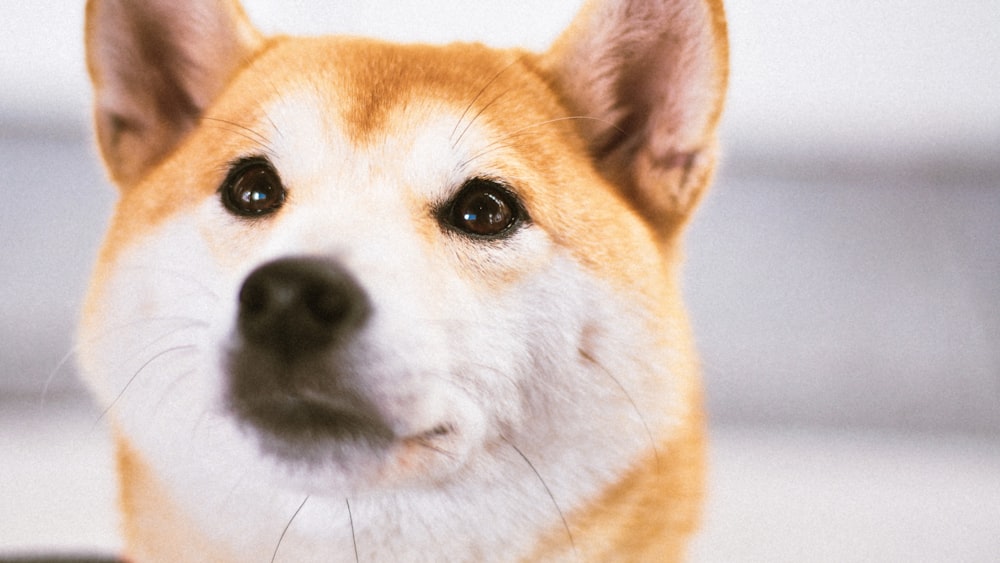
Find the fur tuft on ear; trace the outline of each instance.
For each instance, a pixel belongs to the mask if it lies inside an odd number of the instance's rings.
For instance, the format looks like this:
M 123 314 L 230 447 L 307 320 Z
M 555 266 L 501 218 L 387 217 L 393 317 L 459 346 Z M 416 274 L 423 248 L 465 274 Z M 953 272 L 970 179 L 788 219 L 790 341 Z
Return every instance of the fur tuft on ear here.
M 95 122 L 99 144 L 113 179 L 123 188 L 137 183 L 149 169 L 167 155 L 193 127 L 202 113 L 221 91 L 231 76 L 263 43 L 262 36 L 252 27 L 237 1 L 145 0 L 89 0 L 87 8 L 86 39 L 88 69 L 95 88 Z
M 621 187 L 624 194 L 661 232 L 679 224 L 690 214 L 711 177 L 715 159 L 715 129 L 721 114 L 728 76 L 728 48 L 725 18 L 721 0 L 590 0 L 571 26 L 542 59 L 542 68 L 571 111 L 591 119 L 578 121 L 601 173 Z

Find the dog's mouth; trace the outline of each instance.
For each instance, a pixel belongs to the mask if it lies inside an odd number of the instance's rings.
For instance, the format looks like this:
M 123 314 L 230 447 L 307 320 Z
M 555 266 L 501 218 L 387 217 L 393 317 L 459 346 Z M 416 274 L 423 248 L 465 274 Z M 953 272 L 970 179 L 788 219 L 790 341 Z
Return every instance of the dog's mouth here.
M 451 422 L 440 422 L 418 430 L 402 432 L 396 430 L 372 408 L 366 406 L 360 401 L 336 402 L 300 395 L 285 395 L 253 398 L 235 399 L 230 402 L 231 410 L 241 422 L 251 428 L 269 453 L 288 460 L 310 460 L 329 457 L 347 457 L 349 452 L 368 452 L 370 456 L 417 450 L 447 454 L 451 443 L 458 438 L 457 426 Z
M 344 442 L 366 441 L 374 444 L 391 442 L 394 434 L 379 417 L 367 409 L 333 405 L 303 397 L 287 395 L 254 400 L 233 402 L 234 410 L 239 417 L 257 429 L 273 435 L 277 438 L 290 441 L 319 442 L 329 440 Z
M 330 401 L 302 395 L 286 395 L 252 399 L 237 399 L 232 401 L 230 406 L 239 418 L 257 428 L 288 440 L 320 441 L 326 439 L 348 442 L 365 440 L 374 443 L 413 440 L 431 440 L 444 437 L 455 431 L 453 424 L 444 422 L 433 425 L 428 429 L 400 436 L 374 409 L 363 405 L 362 401 Z

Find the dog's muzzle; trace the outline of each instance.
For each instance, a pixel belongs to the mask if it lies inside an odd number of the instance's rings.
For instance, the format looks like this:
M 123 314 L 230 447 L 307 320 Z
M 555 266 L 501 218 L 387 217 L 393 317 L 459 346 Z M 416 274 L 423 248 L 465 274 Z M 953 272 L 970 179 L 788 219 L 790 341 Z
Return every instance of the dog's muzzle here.
M 359 332 L 371 314 L 370 300 L 352 275 L 334 260 L 310 257 L 282 258 L 262 265 L 247 276 L 240 290 L 236 337 L 227 357 L 228 386 L 227 399 L 230 409 L 243 421 L 285 442 L 313 441 L 317 438 L 383 440 L 391 435 L 378 411 L 367 399 L 363 380 L 342 365 L 343 355 L 354 343 Z

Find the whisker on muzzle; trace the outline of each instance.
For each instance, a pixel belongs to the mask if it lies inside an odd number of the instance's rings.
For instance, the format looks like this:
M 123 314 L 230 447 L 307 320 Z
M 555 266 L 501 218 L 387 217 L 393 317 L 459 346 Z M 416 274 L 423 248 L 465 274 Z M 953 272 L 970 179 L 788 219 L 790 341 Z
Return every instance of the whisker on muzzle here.
M 41 411 L 46 408 L 46 402 L 48 398 L 51 387 L 59 374 L 69 363 L 80 350 L 80 345 L 73 345 L 70 349 L 59 361 L 46 377 L 39 400 L 38 407 Z
M 274 563 L 277 557 L 281 544 L 292 524 L 303 508 L 309 499 L 310 495 L 307 495 L 288 521 L 285 526 L 279 537 L 270 561 Z
M 158 414 L 162 406 L 172 394 L 175 387 L 183 380 L 198 372 L 197 368 L 192 368 L 173 377 L 173 381 L 171 382 L 160 396 L 155 405 L 152 411 L 154 414 Z
M 46 378 L 39 399 L 39 408 L 44 409 L 52 386 L 66 368 L 71 364 L 71 360 L 85 347 L 104 340 L 114 339 L 122 331 L 134 330 L 138 326 L 148 323 L 161 322 L 174 322 L 183 321 L 185 325 L 172 330 L 150 343 L 151 344 L 157 342 L 161 339 L 188 328 L 205 328 L 209 323 L 188 317 L 177 316 L 175 317 L 154 317 L 134 320 L 120 325 L 109 327 L 99 335 L 73 345 L 60 359 L 52 369 Z M 148 345 L 142 349 L 148 349 Z
M 580 349 L 579 353 L 582 358 L 595 366 L 610 379 L 623 394 L 630 404 L 638 417 L 650 442 L 654 455 L 658 467 L 660 463 L 660 456 L 656 441 L 645 417 L 632 395 L 619 379 L 614 374 L 587 351 Z
M 499 437 L 512 448 L 529 467 L 541 485 L 556 511 L 557 512 L 576 558 L 579 559 L 579 554 L 576 547 L 575 540 L 563 511 L 559 505 L 552 491 L 544 479 L 535 466 L 530 460 L 518 447 L 505 437 Z
M 354 552 L 355 560 L 356 563 L 359 563 L 360 560 L 353 514 L 350 503 L 349 499 L 345 497 L 345 502 L 348 514 Z
M 129 379 L 116 396 L 95 421 L 95 426 L 101 422 L 106 416 L 118 403 L 132 384 L 144 370 L 157 360 L 172 353 L 199 348 L 194 344 L 188 344 L 186 345 L 181 345 L 168 348 L 157 353 L 144 362 Z

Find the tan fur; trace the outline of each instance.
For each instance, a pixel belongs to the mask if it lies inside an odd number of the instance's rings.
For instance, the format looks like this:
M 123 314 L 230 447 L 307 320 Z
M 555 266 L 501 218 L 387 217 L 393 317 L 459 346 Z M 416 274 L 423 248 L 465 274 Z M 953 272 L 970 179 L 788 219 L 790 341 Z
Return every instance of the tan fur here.
M 665 563 L 683 561 L 690 535 L 698 528 L 705 466 L 703 420 L 700 413 L 692 413 L 685 422 L 681 433 L 658 446 L 663 455 L 652 454 L 592 504 L 589 510 L 572 516 L 570 522 L 573 540 L 561 529 L 551 531 L 547 540 L 526 561 L 546 561 L 555 560 L 660 562 Z
M 151 560 L 172 561 L 233 561 L 232 557 L 220 551 L 176 506 L 157 479 L 154 473 L 121 435 L 115 434 L 117 472 L 119 476 L 119 507 L 124 516 L 122 530 L 127 548 L 128 561 L 139 562 Z
M 197 110 L 182 109 L 145 124 L 140 113 L 128 115 L 97 105 L 97 136 L 112 176 L 121 186 L 121 199 L 100 258 L 89 302 L 96 302 L 105 290 L 103 271 L 138 240 L 167 219 L 190 208 L 198 197 L 182 198 L 162 186 L 186 185 L 211 193 L 227 173 L 216 164 L 241 148 L 254 147 L 254 132 L 242 129 L 263 112 L 257 92 L 289 91 L 305 87 L 330 97 L 324 102 L 341 110 L 333 123 L 341 124 L 352 142 L 362 147 L 392 133 L 403 104 L 429 99 L 472 114 L 514 139 L 496 150 L 515 154 L 504 173 L 517 181 L 534 220 L 589 271 L 623 291 L 636 293 L 674 332 L 663 337 L 677 353 L 670 370 L 680 378 L 675 405 L 663 405 L 678 415 L 678 426 L 654 435 L 651 451 L 589 505 L 567 514 L 569 534 L 559 525 L 546 532 L 529 560 L 674 561 L 682 559 L 687 538 L 697 526 L 704 470 L 704 423 L 693 347 L 676 280 L 681 230 L 710 181 L 715 161 L 715 134 L 726 86 L 728 49 L 721 1 L 707 0 L 694 7 L 709 14 L 708 43 L 686 57 L 671 76 L 700 73 L 707 64 L 712 76 L 696 85 L 703 90 L 676 94 L 675 104 L 663 110 L 664 119 L 644 132 L 656 142 L 609 146 L 607 141 L 629 125 L 621 107 L 594 102 L 620 85 L 575 82 L 579 67 L 604 63 L 591 59 L 596 47 L 578 41 L 603 14 L 595 1 L 547 55 L 537 55 L 516 50 L 494 51 L 478 46 L 397 46 L 361 39 L 264 38 L 252 29 L 236 2 L 225 3 L 236 25 L 223 28 L 235 50 L 222 50 L 204 64 L 225 82 L 193 80 Z M 131 558 L 229 560 L 173 503 L 155 474 L 122 434 L 116 435 L 126 544 Z M 99 95 L 128 81 L 107 72 L 107 52 L 93 24 L 88 25 L 89 68 Z M 429 220 L 418 228 L 428 242 L 442 235 Z M 502 287 L 531 272 L 518 270 L 493 282 Z M 504 97 L 476 95 L 491 76 L 490 92 L 512 92 Z M 87 9 L 90 22 L 103 16 L 93 0 Z M 162 77 L 150 76 L 138 88 L 154 87 Z M 343 101 L 346 91 L 366 94 Z M 698 19 L 686 11 L 673 17 Z M 662 38 L 682 43 L 689 38 Z M 630 74 L 616 79 L 639 79 Z M 703 107 L 690 108 L 693 99 Z

